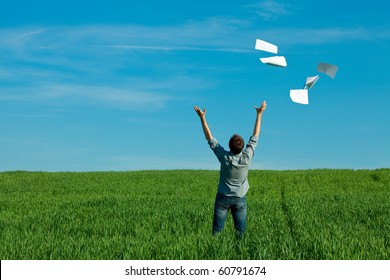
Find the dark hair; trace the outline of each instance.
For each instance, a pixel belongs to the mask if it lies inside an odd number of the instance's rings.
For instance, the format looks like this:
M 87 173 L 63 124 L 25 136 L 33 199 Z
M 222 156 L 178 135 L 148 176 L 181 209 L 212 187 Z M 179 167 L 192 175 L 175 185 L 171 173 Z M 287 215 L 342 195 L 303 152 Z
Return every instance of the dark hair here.
M 244 141 L 242 137 L 240 135 L 236 134 L 235 134 L 230 138 L 229 143 L 230 152 L 231 152 L 236 155 L 240 153 L 243 149 L 244 145 Z

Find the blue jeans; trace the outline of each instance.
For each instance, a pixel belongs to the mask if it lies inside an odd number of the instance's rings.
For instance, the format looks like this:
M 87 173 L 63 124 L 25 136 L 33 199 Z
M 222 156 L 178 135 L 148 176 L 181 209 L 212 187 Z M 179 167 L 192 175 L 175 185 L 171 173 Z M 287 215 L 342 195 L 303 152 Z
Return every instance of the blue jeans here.
M 247 211 L 246 196 L 242 197 L 243 198 L 237 197 L 226 196 L 217 192 L 214 208 L 213 231 L 213 235 L 217 234 L 223 230 L 226 219 L 230 208 L 233 217 L 235 229 L 236 229 L 238 237 L 242 238 L 246 228 L 246 221 Z

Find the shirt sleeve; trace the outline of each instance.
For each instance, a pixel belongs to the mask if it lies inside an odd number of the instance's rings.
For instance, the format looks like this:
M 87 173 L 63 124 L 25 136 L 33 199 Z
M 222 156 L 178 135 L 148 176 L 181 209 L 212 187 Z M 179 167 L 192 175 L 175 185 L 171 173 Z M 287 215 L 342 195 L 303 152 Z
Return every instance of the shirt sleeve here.
M 250 159 L 254 156 L 254 152 L 258 142 L 258 136 L 251 136 L 248 142 L 244 151 L 243 152 L 244 155 Z
M 225 151 L 223 147 L 219 144 L 217 139 L 213 138 L 209 140 L 208 143 L 216 156 L 218 158 L 219 162 L 221 162 L 226 152 Z

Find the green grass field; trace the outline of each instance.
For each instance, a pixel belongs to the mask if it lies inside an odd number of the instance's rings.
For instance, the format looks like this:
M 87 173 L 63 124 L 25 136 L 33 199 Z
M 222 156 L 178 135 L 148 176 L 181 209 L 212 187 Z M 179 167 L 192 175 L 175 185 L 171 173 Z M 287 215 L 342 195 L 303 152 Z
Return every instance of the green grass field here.
M 92 172 L 86 173 L 0 172 L 0 259 L 165 259 L 272 259 L 338 259 L 390 259 L 390 169 L 366 170 L 320 170 L 266 171 L 252 170 L 249 174 L 250 190 L 248 194 L 248 229 L 244 240 L 236 241 L 230 214 L 223 233 L 213 238 L 211 228 L 214 201 L 218 180 L 218 171 L 177 170 L 171 171 Z

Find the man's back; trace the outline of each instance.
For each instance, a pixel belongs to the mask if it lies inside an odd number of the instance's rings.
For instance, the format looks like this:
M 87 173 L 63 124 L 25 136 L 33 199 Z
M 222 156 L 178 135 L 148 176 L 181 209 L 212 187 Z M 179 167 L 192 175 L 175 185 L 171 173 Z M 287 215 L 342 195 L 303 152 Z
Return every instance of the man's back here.
M 229 196 L 241 197 L 245 196 L 249 188 L 248 177 L 248 172 L 250 163 L 252 158 L 254 154 L 254 151 L 258 141 L 258 136 L 252 136 L 249 141 L 246 147 L 243 151 L 236 155 L 230 152 L 225 150 L 218 142 L 214 137 L 209 142 L 209 144 L 221 164 L 220 171 L 220 176 L 219 181 L 218 192 L 224 195 Z

